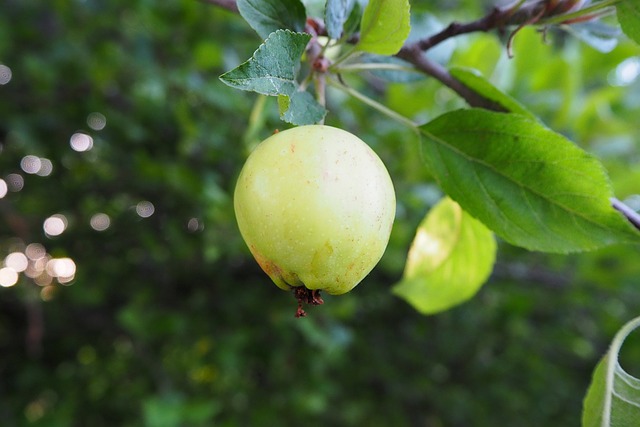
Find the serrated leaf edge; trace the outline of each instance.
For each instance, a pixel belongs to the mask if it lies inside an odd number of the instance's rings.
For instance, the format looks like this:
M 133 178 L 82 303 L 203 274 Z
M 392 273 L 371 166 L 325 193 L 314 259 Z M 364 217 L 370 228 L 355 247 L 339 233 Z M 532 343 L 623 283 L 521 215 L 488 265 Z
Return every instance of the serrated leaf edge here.
M 499 171 L 489 164 L 469 156 L 444 140 L 434 135 L 424 128 L 430 124 L 428 123 L 418 129 L 423 135 L 437 143 L 439 147 L 443 147 L 454 152 L 468 161 L 473 164 L 479 164 L 491 170 L 516 186 L 522 190 L 526 189 L 535 195 L 549 202 L 552 206 L 556 206 L 568 213 L 573 214 L 572 217 L 577 216 L 601 229 L 605 231 L 611 230 L 611 228 L 604 226 L 587 216 L 560 203 L 553 202 L 545 196 L 525 185 L 522 185 L 508 176 Z M 602 164 L 593 156 L 587 152 L 574 147 L 582 152 L 588 158 L 595 161 L 595 163 L 603 177 L 607 180 L 607 189 L 611 198 L 612 193 L 608 177 Z M 563 251 L 558 251 L 562 253 L 578 252 L 595 249 L 602 246 L 598 244 L 587 245 L 583 248 Z M 542 126 L 539 123 L 522 114 L 512 113 L 495 113 L 498 114 L 506 114 L 518 116 L 527 121 L 538 126 Z M 483 182 L 478 177 L 478 181 L 488 198 L 493 201 Z M 510 223 L 517 226 L 524 232 L 531 234 L 517 225 L 518 224 L 510 220 Z M 504 216 L 504 212 L 496 205 L 497 211 Z M 527 249 L 535 250 L 535 248 L 524 246 L 516 244 Z M 507 236 L 501 236 L 506 240 L 512 242 Z M 619 242 L 627 241 L 631 243 L 631 240 L 624 240 L 620 239 Z M 542 128 L 548 132 L 554 132 L 546 128 Z M 440 184 L 440 177 L 435 176 L 435 177 Z M 509 136 L 513 135 L 505 132 L 503 134 Z M 538 217 L 538 223 L 544 224 Z M 529 136 L 524 136 L 520 135 L 520 137 L 532 138 Z M 632 232 L 633 228 L 629 226 L 629 231 Z M 472 213 L 467 210 L 469 214 L 475 217 Z M 474 174 L 478 172 L 473 168 Z M 456 110 L 459 111 L 471 111 L 469 110 Z M 494 134 L 501 134 L 499 131 Z M 562 135 L 556 134 L 557 136 L 562 137 Z M 589 197 L 587 194 L 583 197 Z
M 276 88 L 273 92 L 259 91 L 249 89 L 233 84 L 231 80 L 225 77 L 236 70 L 252 62 L 261 51 L 265 49 L 269 40 L 275 37 L 279 34 L 284 33 L 291 36 L 299 35 L 303 35 L 308 38 L 307 42 L 311 39 L 311 35 L 307 33 L 300 33 L 285 29 L 281 29 L 271 33 L 264 41 L 254 52 L 251 57 L 236 67 L 220 75 L 219 78 L 223 83 L 231 87 L 242 90 L 249 91 L 271 96 L 284 95 L 290 95 L 293 91 L 297 89 L 298 84 L 295 80 L 295 74 L 291 81 L 278 76 L 274 76 L 266 75 L 262 77 L 249 78 L 245 79 L 233 79 L 233 81 L 248 81 L 260 79 L 267 79 L 281 81 L 287 83 L 291 82 L 294 86 L 294 89 L 284 92 L 279 92 Z M 304 49 L 300 54 L 301 56 L 304 52 Z

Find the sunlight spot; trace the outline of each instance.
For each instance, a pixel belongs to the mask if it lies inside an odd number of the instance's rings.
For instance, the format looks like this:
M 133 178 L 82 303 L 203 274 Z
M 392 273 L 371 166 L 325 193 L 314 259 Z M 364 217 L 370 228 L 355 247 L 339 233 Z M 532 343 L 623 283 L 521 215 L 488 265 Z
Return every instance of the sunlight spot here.
M 68 224 L 68 222 L 65 216 L 60 214 L 56 214 L 51 216 L 44 221 L 43 228 L 47 236 L 58 236 L 64 232 Z
M 41 168 L 41 160 L 39 157 L 32 155 L 28 155 L 23 157 L 20 163 L 21 169 L 25 172 L 29 174 L 34 174 L 38 173 Z
M 610 84 L 617 86 L 626 86 L 634 82 L 640 74 L 640 58 L 628 58 L 620 63 L 613 72 L 609 79 Z
M 91 150 L 93 147 L 93 138 L 85 133 L 74 133 L 70 139 L 70 145 L 72 149 L 78 152 L 83 152 Z
M 136 208 L 136 212 L 140 217 L 145 218 L 152 216 L 155 211 L 155 207 L 154 206 L 151 202 L 147 201 L 141 201 L 137 204 Z
M 90 128 L 94 130 L 103 130 L 106 125 L 106 117 L 102 114 L 97 112 L 93 112 L 88 115 L 87 119 L 87 123 Z
M 48 276 L 45 270 L 46 266 L 48 262 L 51 258 L 47 253 L 44 256 L 36 260 L 31 260 L 28 267 L 25 271 L 24 274 L 28 277 L 32 278 L 38 284 L 42 286 L 50 283 L 52 279 L 41 276 Z
M 110 227 L 110 218 L 107 214 L 103 213 L 97 213 L 92 216 L 90 220 L 90 225 L 94 230 L 99 231 L 104 231 Z
M 17 272 L 21 272 L 25 271 L 28 265 L 28 259 L 24 253 L 20 252 L 13 252 L 6 256 L 4 263 L 6 267 L 10 267 Z
M 44 176 L 42 177 L 48 176 L 52 173 L 53 169 L 53 166 L 52 161 L 46 158 L 40 158 L 40 169 L 35 173 L 40 176 Z
M 42 300 L 46 302 L 52 300 L 55 294 L 56 290 L 55 286 L 46 286 L 41 289 L 40 295 Z
M 0 179 L 0 199 L 5 197 L 8 191 L 8 187 L 6 181 L 5 181 L 2 179 Z
M 76 271 L 76 265 L 74 261 L 70 258 L 54 258 L 49 260 L 46 266 L 46 270 L 49 275 L 58 278 L 59 283 L 66 283 L 70 282 L 74 278 Z
M 46 253 L 44 246 L 38 243 L 31 243 L 26 247 L 25 252 L 26 256 L 30 259 L 35 261 L 44 257 L 45 257 Z
M 190 219 L 189 220 L 187 224 L 187 228 L 190 232 L 194 232 L 201 231 L 204 229 L 204 224 L 198 219 L 194 217 Z
M 46 272 L 41 272 L 40 274 L 33 278 L 35 283 L 40 286 L 48 286 L 52 284 L 53 280 L 53 278 Z
M 0 85 L 3 85 L 8 84 L 12 77 L 12 73 L 11 69 L 7 66 L 2 64 L 0 64 Z
M 5 267 L 0 270 L 0 286 L 5 287 L 9 287 L 13 286 L 17 283 L 19 275 L 13 268 L 9 267 Z
M 21 175 L 14 173 L 7 175 L 6 180 L 6 182 L 8 186 L 8 190 L 14 192 L 18 192 L 23 189 L 24 185 L 24 179 Z

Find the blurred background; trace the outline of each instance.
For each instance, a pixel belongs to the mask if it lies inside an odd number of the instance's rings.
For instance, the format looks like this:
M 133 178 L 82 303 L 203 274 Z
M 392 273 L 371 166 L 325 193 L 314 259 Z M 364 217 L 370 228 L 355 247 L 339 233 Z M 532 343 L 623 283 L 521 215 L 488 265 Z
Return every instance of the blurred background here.
M 235 226 L 232 197 L 235 180 L 248 153 L 261 140 L 287 124 L 279 121 L 275 101 L 226 87 L 217 76 L 250 57 L 261 41 L 239 16 L 200 1 L 5 0 L 0 15 L 0 425 L 5 426 L 320 426 L 329 425 L 380 426 L 577 426 L 590 374 L 618 328 L 640 313 L 640 249 L 636 246 L 615 246 L 588 253 L 562 256 L 528 252 L 499 242 L 498 262 L 490 281 L 473 300 L 442 314 L 424 317 L 388 291 L 402 276 L 406 254 L 419 222 L 442 195 L 420 159 L 419 143 L 412 132 L 339 93 L 329 92 L 327 124 L 345 128 L 367 141 L 388 165 L 398 195 L 398 214 L 388 249 L 380 265 L 351 294 L 327 298 L 304 319 L 295 319 L 295 298 L 275 287 L 252 259 Z M 460 36 L 432 54 L 444 64 L 474 67 L 541 117 L 545 123 L 604 161 L 617 197 L 640 209 L 640 79 L 640 49 L 623 38 L 606 53 L 606 36 L 585 41 L 595 32 L 550 32 L 547 37 L 527 28 L 516 37 L 513 60 L 507 58 L 503 40 L 496 33 Z M 421 123 L 464 104 L 451 92 L 428 78 L 408 83 L 388 83 L 372 75 L 347 81 L 399 112 Z M 425 1 L 412 4 L 423 37 L 455 19 L 475 19 L 485 14 L 487 5 L 477 1 Z M 640 376 L 640 339 L 632 334 L 622 351 L 622 365 Z

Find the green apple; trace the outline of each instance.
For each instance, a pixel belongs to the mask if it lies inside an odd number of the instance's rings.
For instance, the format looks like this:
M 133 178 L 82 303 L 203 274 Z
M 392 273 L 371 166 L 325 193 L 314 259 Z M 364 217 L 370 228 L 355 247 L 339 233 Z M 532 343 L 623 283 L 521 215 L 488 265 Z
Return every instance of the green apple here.
M 239 229 L 253 256 L 278 287 L 285 290 L 295 289 L 299 301 L 302 290 L 310 290 L 305 302 L 321 303 L 316 291 L 321 290 L 334 295 L 344 294 L 352 289 L 369 273 L 382 257 L 388 242 L 395 215 L 395 195 L 391 179 L 382 161 L 369 146 L 353 134 L 337 128 L 321 125 L 308 125 L 294 128 L 274 134 L 256 147 L 247 160 L 239 176 L 234 195 L 234 206 Z

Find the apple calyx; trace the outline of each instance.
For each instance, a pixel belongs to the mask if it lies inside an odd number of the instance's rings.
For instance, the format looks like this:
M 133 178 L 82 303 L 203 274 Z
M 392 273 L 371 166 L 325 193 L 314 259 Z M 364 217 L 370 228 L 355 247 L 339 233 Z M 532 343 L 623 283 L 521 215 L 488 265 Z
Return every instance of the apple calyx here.
M 303 309 L 304 304 L 313 305 L 320 305 L 324 303 L 324 302 L 320 295 L 320 290 L 313 290 L 309 289 L 304 286 L 298 286 L 293 288 L 293 292 L 295 297 L 298 302 L 297 310 L 295 316 L 297 318 L 304 317 L 308 314 Z

